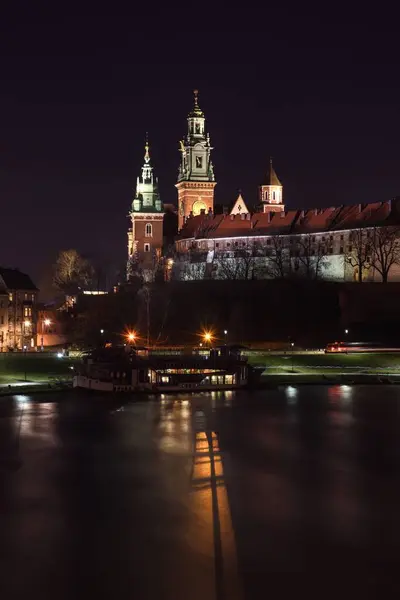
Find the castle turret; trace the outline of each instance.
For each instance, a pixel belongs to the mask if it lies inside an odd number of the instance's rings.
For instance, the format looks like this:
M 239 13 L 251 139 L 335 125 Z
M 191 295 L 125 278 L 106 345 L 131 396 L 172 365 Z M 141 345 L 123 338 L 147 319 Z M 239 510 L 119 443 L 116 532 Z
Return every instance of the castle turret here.
M 154 170 L 151 162 L 149 141 L 146 133 L 144 161 L 141 170 L 141 175 L 137 177 L 136 188 L 129 216 L 133 226 L 128 232 L 128 267 L 134 262 L 144 271 L 150 271 L 154 266 L 156 256 L 160 256 L 163 242 L 163 209 L 158 189 L 158 179 L 154 177 Z
M 270 158 L 270 162 L 266 177 L 259 189 L 259 199 L 262 206 L 263 212 L 279 212 L 284 211 L 283 196 L 283 187 L 274 169 L 272 162 L 272 158 Z

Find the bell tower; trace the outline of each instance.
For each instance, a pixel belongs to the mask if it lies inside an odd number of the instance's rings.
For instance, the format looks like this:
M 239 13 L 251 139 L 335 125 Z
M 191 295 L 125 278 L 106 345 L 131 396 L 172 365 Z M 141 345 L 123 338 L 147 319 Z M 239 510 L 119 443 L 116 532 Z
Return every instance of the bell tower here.
M 263 184 L 260 187 L 260 202 L 263 212 L 282 212 L 285 208 L 283 202 L 283 187 L 274 170 L 272 162 L 272 158 L 270 158 L 270 162 L 266 177 Z
M 194 89 L 194 106 L 187 119 L 188 125 L 187 135 L 180 143 L 181 160 L 176 187 L 178 191 L 178 228 L 181 229 L 188 216 L 201 214 L 203 212 L 208 213 L 214 209 L 214 188 L 216 184 L 212 164 L 210 138 L 205 128 L 205 116 L 198 103 L 198 91 Z

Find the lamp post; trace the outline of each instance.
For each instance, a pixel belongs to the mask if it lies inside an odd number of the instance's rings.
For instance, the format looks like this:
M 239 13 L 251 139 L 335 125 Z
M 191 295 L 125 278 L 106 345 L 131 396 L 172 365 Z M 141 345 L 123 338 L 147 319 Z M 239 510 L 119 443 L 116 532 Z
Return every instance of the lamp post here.
M 41 351 L 45 350 L 44 349 L 44 335 L 46 331 L 46 327 L 50 326 L 51 322 L 50 319 L 47 318 L 42 320 L 41 342 Z
M 25 383 L 27 380 L 27 373 L 26 362 L 26 358 L 27 346 L 25 345 L 23 346 L 24 360 L 24 377 Z
M 294 370 L 294 366 L 293 363 L 294 357 L 293 350 L 294 346 L 294 342 L 291 342 L 291 347 L 292 351 L 291 358 L 291 371 L 293 374 Z
M 227 342 L 228 338 L 227 335 L 228 337 L 228 332 L 225 328 L 224 332 L 225 340 L 225 344 L 227 347 Z
M 31 323 L 29 320 L 24 320 L 23 325 L 23 340 L 22 338 L 23 348 L 26 353 L 26 348 L 27 348 L 25 344 L 26 333 L 26 329 L 30 327 Z
M 346 335 L 350 332 L 349 331 L 348 329 L 345 329 L 344 332 Z

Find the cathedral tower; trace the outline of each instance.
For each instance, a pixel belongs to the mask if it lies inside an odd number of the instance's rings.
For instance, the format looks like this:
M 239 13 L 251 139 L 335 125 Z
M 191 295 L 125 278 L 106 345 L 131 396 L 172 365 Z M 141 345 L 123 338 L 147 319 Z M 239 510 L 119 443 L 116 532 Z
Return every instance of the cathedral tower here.
M 153 271 L 161 254 L 163 241 L 163 209 L 158 190 L 158 179 L 154 177 L 153 168 L 151 164 L 148 139 L 146 134 L 144 162 L 141 171 L 141 175 L 137 178 L 136 191 L 129 215 L 132 225 L 128 232 L 128 279 L 134 266 L 145 272 Z
M 264 182 L 260 187 L 260 203 L 261 203 L 263 212 L 279 212 L 284 211 L 283 196 L 283 187 L 277 176 L 272 164 L 272 158 L 270 158 L 270 165 Z
M 214 188 L 216 184 L 210 155 L 212 149 L 209 136 L 205 129 L 205 116 L 198 103 L 198 91 L 194 90 L 194 106 L 187 119 L 188 125 L 188 131 L 184 140 L 180 142 L 181 162 L 176 186 L 178 191 L 178 228 L 181 229 L 186 219 L 190 214 L 197 215 L 203 211 L 207 213 L 214 210 Z

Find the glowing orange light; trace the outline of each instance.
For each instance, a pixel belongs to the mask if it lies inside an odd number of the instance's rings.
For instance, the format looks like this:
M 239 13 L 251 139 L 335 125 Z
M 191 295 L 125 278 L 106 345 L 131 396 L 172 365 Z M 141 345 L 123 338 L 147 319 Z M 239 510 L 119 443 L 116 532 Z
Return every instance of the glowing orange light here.
M 128 336 L 127 336 L 129 341 L 133 342 L 135 341 L 137 336 L 135 332 L 129 332 Z
M 212 332 L 210 331 L 205 331 L 202 335 L 203 339 L 205 343 L 210 344 L 214 338 L 214 336 Z

